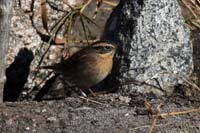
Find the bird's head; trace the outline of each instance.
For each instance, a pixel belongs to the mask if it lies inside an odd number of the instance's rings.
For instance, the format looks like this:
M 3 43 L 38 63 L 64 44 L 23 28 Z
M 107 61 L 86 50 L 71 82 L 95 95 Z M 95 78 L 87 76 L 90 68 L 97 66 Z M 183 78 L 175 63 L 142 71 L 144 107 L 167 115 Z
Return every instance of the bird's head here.
M 114 44 L 108 42 L 100 41 L 98 42 L 97 42 L 91 45 L 91 47 L 92 51 L 93 51 L 99 56 L 104 58 L 109 57 L 113 58 L 114 55 L 116 51 L 117 46 Z

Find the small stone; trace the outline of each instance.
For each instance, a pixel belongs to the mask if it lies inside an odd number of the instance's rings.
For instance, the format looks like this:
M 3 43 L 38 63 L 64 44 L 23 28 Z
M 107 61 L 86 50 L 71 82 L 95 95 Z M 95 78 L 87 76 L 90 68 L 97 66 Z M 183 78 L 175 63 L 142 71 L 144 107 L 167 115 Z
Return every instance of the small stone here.
M 47 121 L 51 122 L 55 122 L 57 120 L 56 117 L 50 117 L 46 119 L 48 120 Z
M 119 100 L 125 103 L 129 103 L 131 99 L 132 98 L 121 96 L 120 95 Z
M 54 60 L 57 59 L 57 55 L 54 53 L 55 54 L 50 54 L 49 57 L 50 60 Z
M 13 119 L 10 119 L 6 121 L 7 126 L 8 125 L 12 125 L 13 121 Z
M 126 113 L 125 116 L 129 116 L 129 113 Z
M 30 130 L 30 127 L 26 127 L 26 130 Z
M 40 113 L 42 111 L 39 109 L 35 109 L 36 114 L 37 113 Z
M 27 95 L 27 92 L 23 91 L 22 94 L 23 95 Z
M 44 109 L 41 111 L 43 113 L 47 111 L 48 110 Z

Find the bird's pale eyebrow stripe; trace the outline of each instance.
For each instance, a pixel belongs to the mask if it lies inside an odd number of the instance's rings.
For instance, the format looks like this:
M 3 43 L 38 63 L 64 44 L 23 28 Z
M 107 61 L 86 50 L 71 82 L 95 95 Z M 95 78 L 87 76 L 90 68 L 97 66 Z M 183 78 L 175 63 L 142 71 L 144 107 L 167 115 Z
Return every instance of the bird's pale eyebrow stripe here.
M 101 44 L 96 44 L 92 47 L 104 47 L 105 46 L 115 48 L 112 44 L 104 43 L 99 43 Z

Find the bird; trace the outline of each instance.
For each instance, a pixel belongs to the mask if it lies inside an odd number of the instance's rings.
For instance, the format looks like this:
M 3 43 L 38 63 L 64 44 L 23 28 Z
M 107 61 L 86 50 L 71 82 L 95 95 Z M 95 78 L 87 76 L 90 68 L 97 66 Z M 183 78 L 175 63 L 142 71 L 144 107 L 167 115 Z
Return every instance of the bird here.
M 76 86 L 81 89 L 88 89 L 93 96 L 94 94 L 89 87 L 91 87 L 97 84 L 108 76 L 112 69 L 113 65 L 113 59 L 116 52 L 117 46 L 116 44 L 107 41 L 99 40 L 101 41 L 97 41 L 90 45 L 82 49 L 67 59 L 64 60 L 59 63 L 54 64 L 50 66 L 42 66 L 38 68 L 43 69 L 51 69 L 57 73 L 63 75 L 64 79 L 72 83 Z

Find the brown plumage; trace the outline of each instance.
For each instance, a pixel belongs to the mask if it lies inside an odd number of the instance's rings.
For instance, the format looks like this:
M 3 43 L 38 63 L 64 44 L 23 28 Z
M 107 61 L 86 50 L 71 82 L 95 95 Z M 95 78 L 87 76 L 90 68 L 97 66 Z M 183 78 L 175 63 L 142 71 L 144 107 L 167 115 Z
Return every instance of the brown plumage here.
M 111 71 L 113 64 L 113 57 L 116 51 L 116 45 L 102 41 L 98 41 L 89 46 L 84 48 L 66 60 L 62 61 L 61 63 L 55 64 L 52 66 L 44 66 L 39 68 L 48 69 L 52 69 L 56 72 L 62 74 L 66 80 L 71 82 L 75 84 L 77 86 L 81 88 L 88 88 L 98 83 L 104 79 Z

